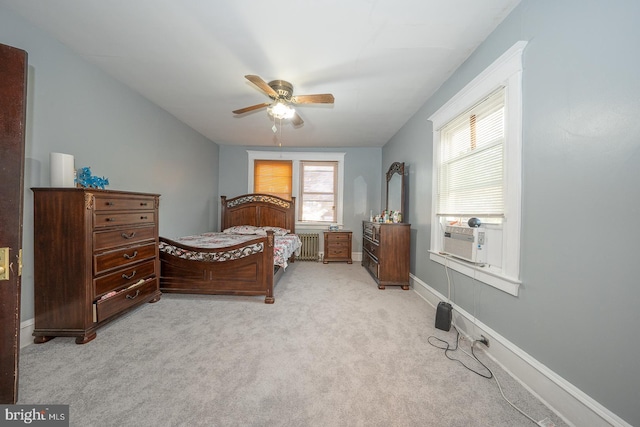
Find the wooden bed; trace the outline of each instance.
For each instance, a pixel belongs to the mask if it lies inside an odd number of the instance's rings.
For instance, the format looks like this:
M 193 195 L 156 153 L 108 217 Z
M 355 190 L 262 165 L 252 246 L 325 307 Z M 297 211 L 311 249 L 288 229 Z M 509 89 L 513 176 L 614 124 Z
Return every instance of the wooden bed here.
M 161 267 L 160 288 L 162 292 L 204 294 L 251 295 L 264 295 L 266 304 L 275 303 L 273 288 L 286 269 L 274 264 L 274 241 L 276 237 L 270 229 L 263 235 L 250 236 L 250 240 L 241 244 L 213 249 L 190 246 L 178 241 L 160 237 L 160 259 Z M 295 197 L 291 201 L 264 194 L 247 194 L 229 199 L 221 195 L 221 231 L 237 226 L 276 227 L 289 230 L 291 234 L 295 234 Z M 197 256 L 184 257 L 184 253 L 197 254 Z M 295 261 L 293 255 L 288 262 Z

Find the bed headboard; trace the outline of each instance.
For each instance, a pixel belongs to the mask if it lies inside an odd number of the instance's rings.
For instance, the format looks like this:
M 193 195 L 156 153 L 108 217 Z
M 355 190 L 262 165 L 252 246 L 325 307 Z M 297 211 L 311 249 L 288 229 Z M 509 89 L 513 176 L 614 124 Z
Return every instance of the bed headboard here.
M 265 226 L 273 226 L 288 229 L 291 233 L 295 233 L 295 196 L 290 201 L 271 195 L 254 193 L 256 194 L 245 194 L 228 200 L 225 196 L 221 196 L 221 231 L 232 226 L 242 225 Z

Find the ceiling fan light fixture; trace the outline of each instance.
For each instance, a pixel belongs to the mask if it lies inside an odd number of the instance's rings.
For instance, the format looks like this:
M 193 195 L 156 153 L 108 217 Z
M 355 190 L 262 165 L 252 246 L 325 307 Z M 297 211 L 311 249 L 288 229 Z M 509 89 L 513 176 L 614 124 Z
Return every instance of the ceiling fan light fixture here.
M 295 113 L 295 109 L 283 102 L 279 100 L 274 104 L 267 108 L 268 114 L 277 119 L 289 119 L 293 117 Z
M 302 126 L 304 122 L 291 105 L 318 104 L 334 104 L 334 97 L 331 93 L 293 96 L 293 85 L 289 82 L 282 80 L 273 80 L 268 83 L 260 77 L 256 75 L 245 75 L 246 78 L 271 99 L 271 103 L 266 102 L 231 111 L 235 114 L 239 115 L 266 107 L 268 115 L 274 119 L 274 130 L 275 128 L 275 120 L 290 119 L 293 126 L 298 127 Z

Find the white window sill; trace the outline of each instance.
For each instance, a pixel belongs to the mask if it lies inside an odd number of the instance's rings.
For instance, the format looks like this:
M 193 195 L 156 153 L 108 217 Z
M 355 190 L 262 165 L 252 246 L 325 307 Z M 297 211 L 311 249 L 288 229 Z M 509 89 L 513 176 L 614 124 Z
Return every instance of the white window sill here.
M 521 281 L 488 270 L 484 267 L 475 265 L 471 263 L 449 256 L 436 252 L 430 251 L 430 259 L 449 268 L 474 279 L 478 281 L 494 287 L 511 295 L 518 296 L 518 292 Z
M 331 225 L 338 225 L 338 226 L 340 230 L 344 229 L 342 224 L 328 223 L 318 223 L 300 222 L 296 222 L 295 226 L 297 231 L 298 229 L 307 230 L 317 230 L 322 231 L 327 230 L 328 232 L 330 224 Z

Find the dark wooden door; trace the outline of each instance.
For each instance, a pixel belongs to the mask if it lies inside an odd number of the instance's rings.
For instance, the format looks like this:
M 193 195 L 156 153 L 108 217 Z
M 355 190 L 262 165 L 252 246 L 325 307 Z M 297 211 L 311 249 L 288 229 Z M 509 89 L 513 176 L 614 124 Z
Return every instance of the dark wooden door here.
M 18 386 L 18 371 L 20 315 L 21 271 L 24 160 L 27 72 L 27 55 L 25 51 L 0 44 L 0 252 L 0 259 L 7 261 L 0 264 L 0 332 L 0 404 L 13 404 L 17 402 Z

